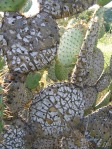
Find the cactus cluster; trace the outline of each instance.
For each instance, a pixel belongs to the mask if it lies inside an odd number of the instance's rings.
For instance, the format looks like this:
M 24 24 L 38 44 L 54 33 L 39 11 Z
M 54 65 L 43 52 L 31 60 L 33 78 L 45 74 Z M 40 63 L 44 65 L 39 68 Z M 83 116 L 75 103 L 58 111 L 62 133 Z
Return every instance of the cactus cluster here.
M 58 18 L 66 16 L 73 13 L 77 13 L 82 11 L 88 7 L 88 5 L 94 3 L 94 0 L 89 1 L 87 5 L 82 1 L 75 1 L 73 6 L 70 2 L 61 1 L 63 2 L 55 1 L 41 1 L 37 1 L 43 6 L 41 12 L 35 16 L 26 19 L 25 17 L 13 12 L 9 13 L 5 13 L 0 33 L 0 40 L 1 48 L 9 69 L 9 72 L 3 76 L 4 86 L 8 91 L 4 94 L 4 105 L 9 107 L 12 112 L 13 117 L 9 125 L 5 125 L 2 134 L 3 139 L 0 143 L 0 148 L 3 149 L 7 148 L 12 149 L 51 149 L 55 148 L 60 149 L 86 149 L 100 147 L 107 148 L 112 145 L 112 106 L 107 106 L 102 108 L 95 112 L 85 116 L 85 111 L 92 107 L 96 100 L 99 93 L 110 85 L 111 89 L 112 75 L 112 55 L 110 61 L 109 68 L 104 71 L 104 56 L 100 49 L 97 48 L 97 43 L 102 22 L 96 12 L 93 16 L 90 22 L 87 30 L 81 25 L 76 24 L 71 28 L 64 32 L 59 45 L 59 34 L 57 25 L 53 17 Z M 44 66 L 48 66 L 48 75 L 52 80 L 59 81 L 66 80 L 66 82 L 58 82 L 48 86 L 36 93 L 31 91 L 38 86 L 44 71 L 40 72 L 38 70 L 47 68 Z M 70 81 L 68 81 L 68 76 L 72 69 L 71 77 L 69 77 Z M 24 113 L 24 109 L 28 109 L 26 113 Z M 51 63 L 51 66 L 47 65 Z

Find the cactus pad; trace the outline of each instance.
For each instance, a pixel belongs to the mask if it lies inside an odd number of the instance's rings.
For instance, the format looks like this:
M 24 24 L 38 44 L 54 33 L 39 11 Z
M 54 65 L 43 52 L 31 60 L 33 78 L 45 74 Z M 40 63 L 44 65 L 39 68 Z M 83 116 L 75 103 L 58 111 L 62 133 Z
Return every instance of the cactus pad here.
M 87 78 L 88 74 L 91 72 L 92 68 L 92 61 L 93 53 L 95 46 L 95 45 L 97 38 L 99 27 L 99 22 L 98 17 L 96 17 L 92 19 L 90 23 L 89 27 L 85 36 L 85 38 L 82 45 L 76 65 L 73 71 L 71 81 L 78 85 L 78 86 L 82 86 L 85 84 L 83 83 Z
M 52 61 L 52 63 L 51 63 L 49 68 L 48 71 L 48 76 L 51 80 L 56 81 L 68 80 L 69 79 L 69 75 L 70 75 L 74 66 L 66 67 L 62 65 L 64 64 L 61 64 L 57 59 L 56 61 Z
M 55 65 L 56 61 L 54 59 L 50 64 L 48 71 L 48 76 L 51 80 L 56 81 L 57 81 L 57 79 L 55 73 Z
M 16 113 L 22 110 L 23 110 L 27 103 L 31 101 L 33 95 L 32 94 L 31 90 L 30 90 L 27 88 L 26 87 L 23 79 L 23 83 L 22 81 L 22 76 L 21 79 L 18 77 L 13 78 L 13 76 L 9 73 L 10 74 L 6 74 L 4 77 L 4 88 L 6 88 L 8 90 L 6 94 L 4 94 L 4 96 L 6 99 L 6 104 L 10 109 L 12 113 Z
M 98 93 L 95 87 L 85 87 L 83 90 L 83 98 L 85 101 L 85 109 L 90 108 L 93 104 L 97 98 Z
M 25 149 L 25 142 L 24 138 L 27 133 L 26 130 L 28 130 L 27 124 L 25 120 L 24 122 L 21 118 L 17 118 L 19 119 L 14 120 L 11 125 L 6 125 L 5 124 L 4 129 L 1 135 L 2 135 L 3 139 L 4 140 L 0 142 L 0 148 L 3 149 L 7 149 L 5 148 L 10 149 L 17 149 L 22 148 L 20 149 Z
M 0 0 L 0 11 L 17 11 L 21 9 L 23 5 L 24 7 L 24 3 L 25 4 L 27 0 Z
M 82 97 L 82 91 L 78 88 L 73 85 L 74 84 L 64 83 L 59 83 L 49 86 L 38 93 L 34 98 L 29 111 L 30 115 L 30 117 L 29 121 L 32 123 L 37 123 L 37 132 L 39 128 L 40 134 L 37 133 L 38 137 L 41 137 L 41 135 L 47 136 L 51 136 L 55 138 L 65 133 L 69 135 L 69 132 L 71 129 L 70 125 L 71 126 L 75 117 L 75 116 L 82 117 L 84 112 L 84 101 Z
M 103 6 L 109 3 L 111 0 L 97 0 L 97 4 L 101 6 Z
M 55 65 L 55 74 L 57 79 L 61 81 L 64 80 L 68 80 L 68 71 L 66 67 L 64 65 L 63 67 L 63 63 L 62 65 L 58 60 Z
M 94 86 L 99 78 L 104 68 L 104 58 L 103 54 L 100 49 L 96 48 L 93 53 L 92 59 L 91 68 L 90 72 L 89 72 L 87 77 L 84 82 L 84 84 L 90 86 Z
M 111 105 L 103 108 L 102 108 L 95 112 L 91 114 L 84 118 L 86 123 L 85 123 L 87 127 L 86 138 L 88 141 L 92 141 L 97 144 L 97 147 L 108 148 L 111 146 L 112 146 L 112 107 Z
M 71 65 L 71 64 L 76 62 L 78 54 L 79 54 L 80 48 L 82 44 L 84 36 L 84 34 L 81 30 L 80 28 L 74 27 L 75 28 L 71 28 L 66 31 L 62 36 L 62 37 L 60 41 L 59 49 L 58 50 L 58 54 L 57 52 L 59 62 L 63 64 L 64 66 L 68 66 Z
M 6 13 L 4 18 L 3 25 L 3 26 L 1 30 L 2 31 L 0 40 L 3 42 L 1 48 L 2 48 L 7 61 L 7 63 L 10 69 L 14 72 L 24 73 L 28 73 L 28 72 L 41 69 L 49 63 L 55 57 L 57 49 L 56 47 L 58 40 L 58 30 L 57 25 L 55 22 L 48 14 L 44 13 L 40 13 L 36 16 L 32 18 L 26 18 L 21 16 L 16 13 Z
M 42 76 L 40 73 L 31 73 L 27 76 L 26 80 L 25 84 L 26 82 L 26 87 L 30 89 L 32 89 L 36 88 L 39 84 L 39 82 Z

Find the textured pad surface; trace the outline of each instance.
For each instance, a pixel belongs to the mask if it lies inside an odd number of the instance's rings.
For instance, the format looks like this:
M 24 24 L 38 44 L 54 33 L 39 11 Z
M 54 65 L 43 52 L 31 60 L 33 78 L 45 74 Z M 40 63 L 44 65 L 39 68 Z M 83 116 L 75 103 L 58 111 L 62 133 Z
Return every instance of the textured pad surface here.
M 56 54 L 57 48 L 56 46 L 59 40 L 57 24 L 56 23 L 52 18 L 52 17 L 45 13 L 40 13 L 36 16 L 35 17 L 26 19 L 27 18 L 23 17 L 16 13 L 6 13 L 4 19 L 3 23 L 3 27 L 1 29 L 2 32 L 0 36 L 1 47 L 3 50 L 3 52 L 6 57 L 7 62 L 10 69 L 11 70 L 16 72 L 25 73 L 31 71 L 38 70 L 42 68 L 46 65 L 54 58 Z
M 34 123 L 37 127 L 37 130 L 41 131 L 40 136 L 44 134 L 44 136 L 51 136 L 56 137 L 60 136 L 64 134 L 69 135 L 69 131 L 71 130 L 71 126 L 75 118 L 75 116 L 82 117 L 84 112 L 84 101 L 82 97 L 82 91 L 78 88 L 73 85 L 74 84 L 63 83 L 59 83 L 49 86 L 41 91 L 41 92 L 37 94 L 33 100 L 29 111 L 30 117 L 29 121 L 33 124 Z

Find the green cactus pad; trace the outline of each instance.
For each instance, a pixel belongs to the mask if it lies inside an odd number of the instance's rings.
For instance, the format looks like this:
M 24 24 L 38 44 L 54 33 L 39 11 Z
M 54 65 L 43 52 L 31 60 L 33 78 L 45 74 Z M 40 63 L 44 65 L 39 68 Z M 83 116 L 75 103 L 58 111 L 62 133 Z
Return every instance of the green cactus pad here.
M 32 4 L 32 0 L 27 0 L 26 4 L 24 5 L 20 11 L 20 12 L 24 12 L 22 13 L 29 11 L 30 7 L 31 9 Z
M 55 65 L 55 74 L 58 80 L 62 81 L 63 80 L 68 80 L 68 72 L 67 68 L 62 65 L 64 64 L 61 64 L 58 60 Z
M 97 98 L 98 93 L 96 89 L 94 88 L 96 87 L 86 87 L 82 90 L 83 92 L 83 97 L 85 101 L 85 109 L 87 109 L 91 107 L 94 103 Z
M 87 132 L 85 132 L 88 136 L 88 142 L 89 140 L 89 139 L 97 145 L 97 147 L 102 147 L 102 149 L 106 148 L 109 149 L 109 148 L 112 144 L 112 121 L 111 114 L 112 106 L 110 105 L 111 106 L 106 106 L 100 109 L 95 111 L 94 113 L 93 111 L 91 115 L 90 113 L 87 117 L 83 118 L 85 119 L 86 123 Z M 95 147 L 94 149 L 96 149 Z
M 80 29 L 75 27 L 73 28 L 71 28 L 66 31 L 63 35 L 60 41 L 59 49 L 58 50 L 58 58 L 59 62 L 63 64 L 64 66 L 68 66 L 72 64 L 73 63 L 75 63 L 77 59 L 77 55 L 78 55 L 83 41 L 84 35 Z
M 68 80 L 69 79 L 69 75 L 70 75 L 74 66 L 67 67 L 63 66 L 64 65 L 59 62 L 60 61 L 55 60 L 57 61 L 52 61 L 52 62 L 48 70 L 48 76 L 51 80 L 56 81 Z
M 111 0 L 97 0 L 97 4 L 101 6 L 103 6 L 109 3 Z
M 26 87 L 30 89 L 32 89 L 36 88 L 39 84 L 39 82 L 42 76 L 40 73 L 31 73 L 27 76 L 26 81 Z
M 21 9 L 24 4 L 25 4 L 27 0 L 0 0 L 0 11 L 17 11 Z
M 52 61 L 48 70 L 48 76 L 51 80 L 56 81 L 57 81 L 57 79 L 55 73 L 55 63 L 57 62 L 53 61 Z

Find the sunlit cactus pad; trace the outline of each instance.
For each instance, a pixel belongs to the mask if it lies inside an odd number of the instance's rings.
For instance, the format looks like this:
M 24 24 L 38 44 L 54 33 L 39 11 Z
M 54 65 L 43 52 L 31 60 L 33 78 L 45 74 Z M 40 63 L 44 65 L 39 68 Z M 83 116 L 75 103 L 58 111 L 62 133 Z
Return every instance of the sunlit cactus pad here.
M 76 62 L 77 58 L 78 55 L 82 44 L 84 38 L 84 34 L 82 30 L 84 29 L 82 29 L 83 27 L 82 25 L 82 28 L 78 28 L 76 25 L 76 27 L 68 29 L 62 36 L 62 38 L 61 38 L 59 47 L 57 55 L 59 62 L 66 66 L 68 66 Z
M 21 9 L 24 4 L 25 4 L 27 0 L 0 0 L 0 11 L 17 11 Z
M 70 80 L 79 86 L 81 86 L 85 85 L 84 81 L 88 78 L 91 73 L 93 69 L 95 64 L 93 66 L 93 53 L 96 45 L 94 44 L 96 44 L 99 28 L 99 21 L 98 17 L 94 17 L 91 21 L 90 23 L 87 31 L 82 45 L 81 48 L 77 62 L 75 67 L 73 71 L 72 78 L 72 80 Z
M 41 91 L 36 95 L 35 96 L 30 107 L 29 113 L 30 115 L 29 121 L 32 123 L 37 123 L 37 130 L 41 131 L 40 136 L 43 134 L 46 136 L 58 137 L 59 136 L 64 134 L 70 134 L 67 132 L 69 132 L 71 128 L 70 126 L 73 123 L 75 116 L 82 117 L 84 112 L 84 102 L 82 93 L 81 89 L 76 87 L 72 84 L 66 83 L 56 83 L 56 84 L 49 86 Z
M 56 46 L 58 42 L 58 30 L 57 25 L 53 19 L 52 18 L 52 17 L 45 13 L 40 13 L 36 16 L 35 17 L 26 19 L 27 18 L 23 17 L 16 13 L 5 13 L 5 16 L 3 22 L 3 26 L 1 30 L 0 40 L 2 43 L 1 47 L 3 50 L 4 54 L 6 57 L 7 63 L 10 69 L 11 70 L 15 72 L 26 73 L 33 70 L 38 70 L 42 68 L 46 65 L 55 57 L 57 49 Z

